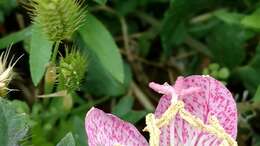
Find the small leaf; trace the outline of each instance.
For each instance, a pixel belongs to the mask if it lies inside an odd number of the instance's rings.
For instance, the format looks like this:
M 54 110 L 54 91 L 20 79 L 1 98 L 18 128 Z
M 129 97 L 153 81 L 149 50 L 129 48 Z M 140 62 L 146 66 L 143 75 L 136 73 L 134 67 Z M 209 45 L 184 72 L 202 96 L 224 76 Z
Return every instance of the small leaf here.
M 4 12 L 2 13 L 5 13 L 5 15 L 8 15 L 11 11 L 12 10 L 16 7 L 17 7 L 18 4 L 16 0 L 1 0 L 0 3 L 0 10 Z
M 208 39 L 208 44 L 209 48 L 212 53 L 213 57 L 217 62 L 223 66 L 226 66 L 230 68 L 233 68 L 239 65 L 244 61 L 246 53 L 245 50 L 244 46 L 247 40 L 253 36 L 253 33 L 238 26 L 234 25 L 229 25 L 225 23 L 221 23 L 214 28 L 211 34 Z
M 240 22 L 241 20 L 245 15 L 234 12 L 229 12 L 226 10 L 221 9 L 223 10 L 218 10 L 214 12 L 214 15 L 219 19 L 225 22 L 226 23 L 231 24 L 235 24 L 240 25 Z
M 254 94 L 256 91 L 257 86 L 260 84 L 260 81 L 259 74 L 253 67 L 249 66 L 243 66 L 245 67 L 241 67 L 237 69 L 238 77 L 243 81 L 244 85 L 249 91 L 250 93 Z
M 77 117 L 73 117 L 73 132 L 75 139 L 76 142 L 78 146 L 87 146 L 87 137 L 85 129 L 84 120 L 76 116 Z
M 253 98 L 254 103 L 255 102 L 259 102 L 260 100 L 260 85 L 259 85 Z
M 69 133 L 63 138 L 62 139 L 57 145 L 58 146 L 76 146 L 75 141 L 71 132 Z
M 95 2 L 101 5 L 105 5 L 107 1 L 108 0 L 94 0 Z
M 22 141 L 25 137 L 28 131 L 29 127 L 28 128 L 29 117 L 27 114 L 23 113 L 18 113 L 17 110 L 16 104 L 14 104 L 11 102 L 0 98 L 0 141 L 2 146 L 19 146 L 19 142 Z
M 241 20 L 241 24 L 248 27 L 255 29 L 260 30 L 260 18 L 259 20 L 260 13 L 260 9 L 257 9 L 254 13 L 248 16 L 246 16 Z
M 123 116 L 122 115 L 122 119 L 127 121 L 131 123 L 136 123 L 142 119 L 143 118 L 144 118 L 147 113 L 146 111 L 133 111 L 133 110 L 129 112 Z
M 32 79 L 33 82 L 36 87 L 42 78 L 44 74 L 52 53 L 52 47 L 53 43 L 49 41 L 47 37 L 44 35 L 39 27 L 35 25 L 33 28 L 32 33 L 31 43 L 31 47 L 29 59 L 30 67 L 30 71 Z
M 101 63 L 108 72 L 116 79 L 120 82 L 123 83 L 124 79 L 124 72 L 122 59 L 117 46 L 114 41 L 112 36 L 111 35 L 101 22 L 92 15 L 88 13 L 87 17 L 85 18 L 88 20 L 86 24 L 79 29 L 78 31 L 88 49 L 91 49 L 96 55 Z
M 0 49 L 6 48 L 10 46 L 12 44 L 14 44 L 26 39 L 27 38 L 31 36 L 31 34 L 32 26 L 30 26 L 26 28 L 17 32 L 12 33 L 7 36 L 4 37 L 0 39 Z
M 133 106 L 134 100 L 132 96 L 126 96 L 121 99 L 120 100 L 116 106 L 112 109 L 112 113 L 120 117 L 121 117 L 126 114 L 130 111 L 131 111 L 131 110 Z
M 162 23 L 162 29 L 161 34 L 160 34 L 163 46 L 164 52 L 164 54 L 171 54 L 171 50 L 177 45 L 183 42 L 185 39 L 187 35 L 187 24 L 189 19 L 192 15 L 192 14 L 197 12 L 200 10 L 210 6 L 212 2 L 212 0 L 195 0 L 197 1 L 191 0 L 171 0 L 171 4 L 170 7 L 165 13 Z
M 125 15 L 129 14 L 129 13 L 134 11 L 138 7 L 139 3 L 140 0 L 119 0 L 118 2 L 117 0 L 116 7 L 115 5 L 117 12 L 121 15 Z

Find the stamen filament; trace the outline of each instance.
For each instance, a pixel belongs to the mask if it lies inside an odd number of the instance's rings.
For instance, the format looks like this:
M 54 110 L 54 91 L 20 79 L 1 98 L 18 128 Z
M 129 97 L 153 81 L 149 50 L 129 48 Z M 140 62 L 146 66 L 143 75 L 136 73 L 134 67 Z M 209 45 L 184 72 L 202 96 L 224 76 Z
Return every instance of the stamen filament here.
M 202 120 L 185 110 L 184 106 L 184 102 L 180 100 L 179 99 L 176 103 L 172 103 L 169 107 L 162 115 L 159 119 L 155 119 L 155 115 L 151 113 L 146 116 L 146 122 L 147 126 L 145 127 L 143 131 L 148 131 L 150 134 L 150 141 L 149 139 L 150 146 L 159 146 L 160 136 L 160 128 L 161 128 L 166 125 L 169 125 L 171 120 L 175 117 L 178 112 L 180 116 L 180 117 L 190 124 L 191 126 L 195 128 L 209 133 L 214 135 L 218 138 L 222 140 L 222 142 L 220 146 L 237 146 L 237 142 L 227 133 L 225 132 L 224 128 L 220 125 L 218 120 L 216 117 L 212 116 L 209 117 L 209 125 L 204 123 Z

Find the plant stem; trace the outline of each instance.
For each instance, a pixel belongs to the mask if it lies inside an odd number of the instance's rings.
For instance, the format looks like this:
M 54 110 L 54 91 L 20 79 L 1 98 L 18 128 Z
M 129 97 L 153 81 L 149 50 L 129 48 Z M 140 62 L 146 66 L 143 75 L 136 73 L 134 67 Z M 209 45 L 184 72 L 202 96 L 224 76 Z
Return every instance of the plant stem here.
M 131 86 L 132 84 L 133 91 L 136 96 L 136 97 L 139 101 L 145 108 L 146 110 L 150 111 L 154 111 L 155 108 L 149 99 L 141 90 L 137 85 L 136 83 L 132 82 Z
M 55 42 L 55 44 L 54 49 L 51 61 L 54 65 L 55 64 L 57 55 L 58 53 L 59 45 L 60 41 L 59 41 Z

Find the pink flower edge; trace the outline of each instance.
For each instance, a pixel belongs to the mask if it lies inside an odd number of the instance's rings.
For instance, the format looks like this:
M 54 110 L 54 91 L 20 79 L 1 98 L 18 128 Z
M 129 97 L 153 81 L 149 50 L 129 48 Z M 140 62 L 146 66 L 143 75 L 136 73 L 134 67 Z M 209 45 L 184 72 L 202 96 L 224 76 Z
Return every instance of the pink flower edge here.
M 123 145 L 134 146 L 148 146 L 148 144 L 146 140 L 135 127 L 131 124 L 127 122 L 122 120 L 115 116 L 114 115 L 105 113 L 101 110 L 93 107 L 94 108 L 90 109 L 86 116 L 85 121 L 85 127 L 88 138 L 88 142 L 89 146 L 95 146 L 100 145 L 109 146 L 113 146 L 117 144 Z

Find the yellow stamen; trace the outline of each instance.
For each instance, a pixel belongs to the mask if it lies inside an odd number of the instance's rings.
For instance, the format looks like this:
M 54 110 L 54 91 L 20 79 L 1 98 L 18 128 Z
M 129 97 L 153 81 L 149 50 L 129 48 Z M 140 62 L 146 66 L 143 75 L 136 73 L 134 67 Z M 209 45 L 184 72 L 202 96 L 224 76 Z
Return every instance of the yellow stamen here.
M 154 114 L 150 113 L 151 114 L 146 115 L 146 121 L 147 127 L 143 129 L 145 130 L 142 131 L 148 131 L 150 133 L 150 137 L 149 142 L 150 146 L 159 146 L 160 140 L 160 130 L 157 125 L 156 122 L 156 120 Z
M 190 124 L 193 127 L 198 129 L 209 133 L 214 135 L 218 138 L 222 140 L 222 142 L 220 146 L 237 146 L 237 142 L 229 135 L 219 123 L 218 119 L 217 118 L 213 116 L 209 116 L 209 124 L 204 124 L 204 123 L 200 118 L 196 117 L 187 111 L 185 110 L 183 101 L 178 100 L 177 102 L 171 104 L 169 107 L 163 114 L 159 119 L 155 119 L 155 115 L 151 113 L 146 116 L 146 122 L 147 126 L 144 129 L 144 131 L 148 131 L 150 134 L 150 141 L 149 139 L 150 146 L 159 146 L 160 136 L 160 132 L 159 128 L 160 128 L 166 125 L 169 125 L 171 120 L 175 117 L 178 112 L 180 116 L 180 117 Z

